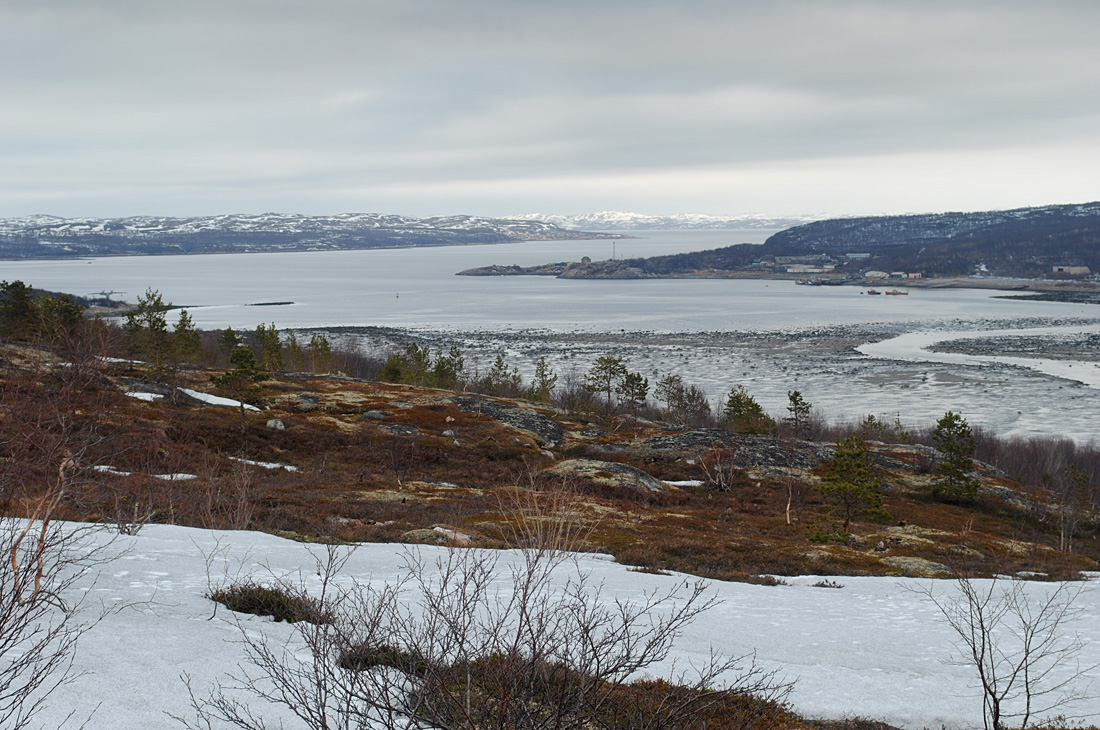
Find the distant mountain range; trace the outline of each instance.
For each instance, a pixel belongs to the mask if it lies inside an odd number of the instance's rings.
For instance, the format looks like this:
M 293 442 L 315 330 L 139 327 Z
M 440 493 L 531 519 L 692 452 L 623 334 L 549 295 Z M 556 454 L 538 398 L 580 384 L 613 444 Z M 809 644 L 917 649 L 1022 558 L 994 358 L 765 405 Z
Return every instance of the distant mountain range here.
M 313 216 L 271 213 L 258 215 L 226 215 L 178 218 L 144 216 L 116 219 L 35 216 L 0 220 L 0 257 L 12 258 L 249 252 L 304 250 L 331 250 L 410 246 L 451 245 L 521 241 L 616 237 L 612 235 L 569 230 L 538 220 L 499 219 L 464 215 L 444 217 L 420 218 L 372 214 L 344 214 L 332 216 Z
M 535 213 L 520 214 L 510 217 L 517 220 L 542 221 L 570 230 L 610 231 L 655 230 L 724 229 L 783 229 L 817 220 L 820 216 L 775 217 L 755 214 L 736 216 L 717 216 L 701 214 L 680 214 L 665 216 L 658 216 L 616 211 L 606 211 L 573 216 Z

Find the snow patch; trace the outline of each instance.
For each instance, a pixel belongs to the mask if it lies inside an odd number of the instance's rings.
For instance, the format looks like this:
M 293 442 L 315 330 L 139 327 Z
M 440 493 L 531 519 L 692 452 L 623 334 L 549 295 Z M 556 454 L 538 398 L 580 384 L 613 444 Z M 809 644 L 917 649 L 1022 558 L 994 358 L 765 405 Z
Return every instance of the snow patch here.
M 164 398 L 163 394 L 144 392 L 130 391 L 125 393 L 126 396 L 137 399 L 151 402 Z
M 230 406 L 239 408 L 242 404 L 240 401 L 228 398 L 213 395 L 185 388 L 180 388 L 181 391 L 193 398 L 212 405 Z M 243 404 L 245 410 L 254 411 L 258 412 L 260 409 L 254 406 L 247 404 Z
M 284 469 L 291 472 L 295 472 L 299 469 L 296 466 L 278 463 L 257 461 L 231 456 L 227 459 L 248 465 L 261 467 L 267 469 Z

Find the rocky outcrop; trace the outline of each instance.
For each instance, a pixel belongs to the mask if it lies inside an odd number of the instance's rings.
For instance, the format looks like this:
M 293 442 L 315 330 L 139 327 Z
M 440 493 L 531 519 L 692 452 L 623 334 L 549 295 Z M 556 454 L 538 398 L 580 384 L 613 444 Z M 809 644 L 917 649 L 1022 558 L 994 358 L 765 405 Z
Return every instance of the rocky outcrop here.
M 550 418 L 530 408 L 522 408 L 489 398 L 466 396 L 457 396 L 450 400 L 466 413 L 477 413 L 491 417 L 511 427 L 532 434 L 545 448 L 552 448 L 560 442 L 564 435 L 564 429 Z
M 754 434 L 739 434 L 721 429 L 695 429 L 678 433 L 655 436 L 645 440 L 635 448 L 645 452 L 679 452 L 690 458 L 697 457 L 718 445 L 734 451 L 734 464 L 737 468 L 768 471 L 811 470 L 829 461 L 835 453 L 835 448 L 831 445 L 792 439 L 780 439 L 773 436 Z
M 571 459 L 557 463 L 545 471 L 564 476 L 574 476 L 583 477 L 609 486 L 622 487 L 645 493 L 658 493 L 671 489 L 668 485 L 656 479 L 640 469 L 624 464 L 586 459 Z

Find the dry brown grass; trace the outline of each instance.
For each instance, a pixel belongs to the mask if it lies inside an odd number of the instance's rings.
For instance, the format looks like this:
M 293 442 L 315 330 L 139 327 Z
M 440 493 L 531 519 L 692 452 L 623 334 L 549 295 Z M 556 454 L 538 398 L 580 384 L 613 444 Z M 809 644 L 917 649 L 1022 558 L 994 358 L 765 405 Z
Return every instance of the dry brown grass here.
M 70 390 L 65 408 L 96 434 L 82 453 L 80 488 L 59 509 L 63 518 L 113 522 L 146 520 L 225 529 L 249 528 L 332 541 L 393 541 L 407 532 L 443 524 L 500 545 L 517 545 L 515 496 L 546 489 L 540 470 L 553 463 L 532 436 L 452 405 L 444 391 L 312 377 L 268 381 L 263 385 L 268 396 L 315 392 L 321 396 L 316 410 L 278 408 L 252 416 L 243 432 L 234 409 L 144 402 L 120 396 L 124 371 L 92 376 L 87 386 Z M 656 570 L 674 570 L 722 579 L 749 580 L 760 574 L 893 574 L 899 569 L 882 562 L 884 556 L 917 558 L 977 572 L 1032 570 L 1064 576 L 1095 565 L 1100 548 L 1093 533 L 1080 540 L 1075 555 L 1053 551 L 1050 527 L 1030 521 L 1019 509 L 991 496 L 965 506 L 931 502 L 922 496 L 920 464 L 890 476 L 885 506 L 895 522 L 936 531 L 934 539 L 873 547 L 891 537 L 883 524 L 855 523 L 856 544 L 816 544 L 809 539 L 814 530 L 836 529 L 813 486 L 799 481 L 791 525 L 786 518 L 788 486 L 784 480 L 745 478 L 727 492 L 692 486 L 653 494 L 578 478 L 568 485 L 583 532 L 578 548 L 611 552 L 621 562 Z M 700 467 L 674 455 L 610 451 L 586 439 L 567 438 L 557 449 L 554 458 L 590 458 L 627 463 L 662 480 L 702 479 Z M 30 423 L 50 407 L 58 385 L 40 370 L 12 371 L 0 372 L 9 406 L 6 424 Z M 6 497 L 8 510 L 33 502 L 50 466 L 9 445 L 6 468 L 19 461 L 24 488 Z M 297 472 L 243 466 L 228 457 L 295 465 Z M 199 370 L 182 373 L 180 383 L 205 390 L 210 373 Z M 178 472 L 198 474 L 198 480 L 166 482 L 149 475 Z M 574 433 L 590 427 L 585 421 L 558 415 L 556 420 Z M 91 471 L 94 463 L 136 473 L 120 478 Z M 613 433 L 599 439 L 606 444 L 629 445 L 635 434 Z M 416 435 L 393 435 L 382 426 L 415 426 Z M 281 431 L 264 426 L 269 417 L 279 417 L 288 427 Z M 369 409 L 387 413 L 383 422 L 361 416 Z M 987 482 L 1018 489 L 1012 481 L 997 476 Z M 20 359 L 3 351 L 9 363 Z

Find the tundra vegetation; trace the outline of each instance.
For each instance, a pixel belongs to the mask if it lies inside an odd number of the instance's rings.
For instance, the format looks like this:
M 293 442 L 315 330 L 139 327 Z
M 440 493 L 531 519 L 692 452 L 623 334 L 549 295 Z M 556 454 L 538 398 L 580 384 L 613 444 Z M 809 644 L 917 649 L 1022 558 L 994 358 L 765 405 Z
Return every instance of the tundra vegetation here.
M 800 391 L 791 391 L 786 416 L 776 419 L 736 382 L 720 409 L 676 372 L 654 377 L 654 386 L 614 353 L 601 357 L 585 373 L 555 373 L 543 360 L 528 383 L 503 351 L 483 370 L 455 347 L 433 351 L 412 341 L 399 351 L 362 352 L 317 332 L 280 332 L 273 323 L 250 331 L 202 332 L 150 290 L 122 322 L 86 316 L 77 300 L 5 281 L 0 286 L 0 497 L 5 555 L 16 555 L 15 572 L 0 572 L 6 596 L 19 595 L 60 623 L 50 673 L 36 675 L 40 688 L 62 678 L 79 617 L 50 602 L 59 594 L 50 565 L 65 565 L 72 554 L 50 529 L 60 520 L 75 520 L 133 534 L 149 521 L 221 529 L 250 529 L 329 544 L 375 541 L 526 549 L 537 543 L 516 505 L 535 494 L 568 494 L 569 549 L 609 552 L 620 562 L 655 572 L 677 571 L 707 578 L 775 584 L 782 575 L 1010 575 L 1025 571 L 1061 580 L 1098 567 L 1097 480 L 1100 450 L 1054 438 L 999 438 L 948 412 L 934 427 L 918 428 L 867 416 L 848 423 L 826 423 Z M 435 688 L 422 698 L 435 726 L 490 727 L 454 714 L 468 708 L 447 703 L 457 694 L 486 701 L 516 656 L 498 652 L 429 658 L 388 634 L 346 661 L 359 665 L 430 667 Z M 603 708 L 627 708 L 636 696 L 654 708 L 670 697 L 689 704 L 730 688 L 717 685 L 636 686 L 616 675 L 595 677 L 548 654 L 523 670 L 544 684 L 523 686 L 522 693 L 606 689 Z M 298 622 L 324 642 L 348 640 L 348 617 L 386 597 L 363 592 L 312 611 L 330 619 Z M 179 388 L 225 395 L 260 409 L 227 408 L 188 395 Z M 199 694 L 195 701 L 216 714 L 218 697 Z M 454 573 L 461 583 L 483 568 L 469 564 Z

